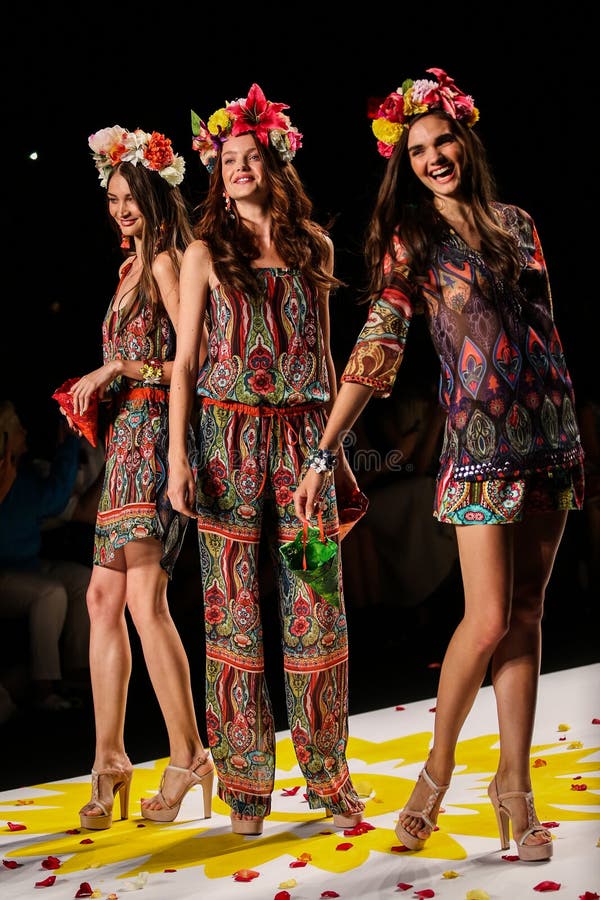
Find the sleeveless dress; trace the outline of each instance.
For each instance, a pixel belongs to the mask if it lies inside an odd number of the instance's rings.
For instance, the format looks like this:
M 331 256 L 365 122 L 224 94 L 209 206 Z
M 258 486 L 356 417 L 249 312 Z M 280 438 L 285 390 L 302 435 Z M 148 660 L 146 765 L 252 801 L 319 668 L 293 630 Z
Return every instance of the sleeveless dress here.
M 170 577 L 182 546 L 188 518 L 174 511 L 167 497 L 168 423 L 169 386 L 148 384 L 119 376 L 109 387 L 106 414 L 109 424 L 105 438 L 105 473 L 96 522 L 93 561 L 94 565 L 106 565 L 114 561 L 115 553 L 131 541 L 153 537 L 161 541 L 164 551 L 161 564 Z M 114 296 L 106 313 L 102 327 L 103 362 L 115 359 L 142 360 L 152 359 L 173 360 L 175 352 L 175 330 L 162 305 L 153 324 L 151 305 L 142 303 L 134 316 L 120 330 L 118 310 L 114 310 Z M 122 271 L 122 278 L 129 272 L 130 264 Z

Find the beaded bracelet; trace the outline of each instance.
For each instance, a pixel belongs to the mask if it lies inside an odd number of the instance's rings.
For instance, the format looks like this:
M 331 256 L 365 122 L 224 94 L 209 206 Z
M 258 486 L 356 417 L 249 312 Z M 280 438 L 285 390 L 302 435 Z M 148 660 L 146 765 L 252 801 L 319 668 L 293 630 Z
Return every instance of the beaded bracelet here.
M 155 384 L 159 384 L 163 374 L 162 362 L 158 359 L 150 359 L 143 363 L 140 368 L 140 374 L 144 383 Z
M 311 451 L 307 458 L 308 462 L 308 466 L 320 474 L 325 473 L 332 473 L 338 463 L 337 454 L 331 450 L 318 448 L 318 449 Z

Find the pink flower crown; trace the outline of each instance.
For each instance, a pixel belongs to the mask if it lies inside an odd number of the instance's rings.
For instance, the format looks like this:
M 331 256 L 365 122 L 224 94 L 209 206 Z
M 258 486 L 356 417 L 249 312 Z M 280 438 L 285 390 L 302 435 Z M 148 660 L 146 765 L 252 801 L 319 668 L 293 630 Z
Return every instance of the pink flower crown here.
M 389 94 L 368 117 L 373 119 L 372 130 L 378 140 L 377 147 L 380 154 L 386 158 L 390 157 L 403 132 L 412 118 L 420 114 L 438 109 L 442 110 L 458 121 L 465 121 L 470 128 L 479 120 L 479 111 L 475 106 L 472 97 L 463 93 L 442 69 L 430 68 L 425 71 L 434 75 L 437 81 L 422 79 L 414 81 L 410 79 L 405 80 L 397 90 Z
M 302 144 L 302 135 L 291 123 L 289 117 L 281 111 L 290 108 L 285 104 L 268 101 L 259 85 L 254 82 L 249 91 L 248 96 L 227 104 L 213 113 L 206 123 L 192 110 L 192 147 L 199 153 L 201 161 L 211 174 L 214 168 L 219 148 L 226 139 L 250 132 L 254 133 L 257 140 L 266 146 L 271 145 L 278 153 L 283 162 L 291 161 Z
M 185 169 L 185 160 L 173 152 L 170 139 L 158 132 L 146 133 L 140 129 L 130 132 L 120 126 L 116 125 L 101 130 L 91 135 L 88 141 L 99 176 L 102 187 L 107 187 L 108 178 L 113 167 L 122 162 L 130 162 L 134 165 L 140 164 L 156 172 L 172 186 L 179 185 L 183 180 Z

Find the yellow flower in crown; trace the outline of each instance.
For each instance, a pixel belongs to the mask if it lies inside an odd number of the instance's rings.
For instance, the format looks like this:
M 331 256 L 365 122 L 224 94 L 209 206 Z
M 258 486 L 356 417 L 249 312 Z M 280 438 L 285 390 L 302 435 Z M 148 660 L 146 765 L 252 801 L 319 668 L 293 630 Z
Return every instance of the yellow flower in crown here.
M 436 80 L 422 79 L 416 80 L 406 79 L 398 89 L 387 96 L 382 103 L 374 106 L 371 102 L 368 116 L 372 121 L 372 130 L 378 141 L 377 148 L 379 153 L 386 158 L 390 157 L 403 132 L 408 126 L 411 119 L 420 114 L 439 109 L 444 111 L 453 118 L 471 127 L 479 120 L 479 111 L 474 105 L 473 98 L 458 88 L 452 79 L 442 69 L 432 68 L 425 70 L 434 76 Z
M 302 135 L 282 110 L 289 108 L 286 104 L 268 101 L 259 85 L 254 82 L 249 91 L 248 96 L 229 103 L 212 114 L 206 123 L 192 110 L 192 146 L 200 155 L 201 161 L 212 174 L 220 146 L 229 137 L 252 132 L 263 145 L 273 147 L 283 162 L 291 161 L 302 144 Z

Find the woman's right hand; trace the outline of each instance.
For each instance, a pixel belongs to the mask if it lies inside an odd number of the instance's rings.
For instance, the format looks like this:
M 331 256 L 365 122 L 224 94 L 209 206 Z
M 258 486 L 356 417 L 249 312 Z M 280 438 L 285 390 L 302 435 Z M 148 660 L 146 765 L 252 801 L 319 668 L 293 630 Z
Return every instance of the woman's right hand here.
M 309 467 L 304 477 L 293 494 L 294 507 L 296 515 L 302 522 L 310 523 L 310 519 L 314 517 L 318 511 L 323 490 L 325 478 L 329 477 L 324 473 L 319 473 L 314 469 Z
M 73 387 L 70 392 L 73 399 L 73 411 L 80 416 L 87 411 L 93 396 L 97 392 L 99 401 L 103 399 L 107 387 L 120 374 L 122 363 L 119 359 L 111 361 L 81 377 Z
M 196 502 L 196 485 L 192 470 L 187 461 L 174 466 L 170 465 L 169 469 L 167 493 L 170 502 L 174 510 L 191 518 L 197 518 L 197 514 L 195 506 Z

